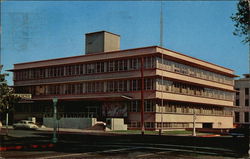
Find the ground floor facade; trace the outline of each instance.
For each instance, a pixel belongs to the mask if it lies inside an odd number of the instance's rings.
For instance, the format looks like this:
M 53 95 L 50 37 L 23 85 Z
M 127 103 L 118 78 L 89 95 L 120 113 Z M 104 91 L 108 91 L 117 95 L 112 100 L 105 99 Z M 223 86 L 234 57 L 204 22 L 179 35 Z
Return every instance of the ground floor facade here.
M 221 106 L 216 106 L 183 102 L 170 101 L 157 99 L 146 99 L 144 102 L 144 124 L 146 130 L 153 130 L 175 128 L 192 128 L 194 120 L 197 128 L 233 128 L 233 117 L 232 110 Z M 59 101 L 57 105 L 58 114 L 59 118 L 94 118 L 98 121 L 106 122 L 107 118 L 123 118 L 124 124 L 128 124 L 128 129 L 141 129 L 141 100 L 105 101 L 86 100 L 88 101 Z M 52 117 L 53 107 L 52 101 L 33 101 L 28 103 L 20 103 L 15 106 L 14 121 L 35 117 L 37 123 L 42 124 L 44 117 Z

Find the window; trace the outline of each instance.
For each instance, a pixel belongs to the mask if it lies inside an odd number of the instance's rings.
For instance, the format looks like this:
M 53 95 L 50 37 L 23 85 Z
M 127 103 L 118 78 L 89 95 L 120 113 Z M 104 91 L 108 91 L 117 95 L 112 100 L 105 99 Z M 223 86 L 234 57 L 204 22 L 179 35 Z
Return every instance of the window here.
M 132 80 L 132 89 L 131 90 L 135 91 L 137 86 L 137 81 L 136 80 Z
M 123 60 L 119 60 L 118 63 L 118 69 L 119 71 L 123 71 L 124 69 L 124 61 Z
M 60 68 L 60 76 L 64 76 L 64 66 L 63 66 L 61 67 Z
M 152 128 L 155 128 L 155 126 L 154 122 L 145 122 L 145 128 L 150 128 L 148 129 Z
M 95 73 L 96 69 L 95 71 L 95 64 L 87 64 L 86 66 L 87 72 L 86 70 L 87 74 L 90 74 Z
M 245 88 L 245 95 L 249 95 L 249 88 Z
M 245 106 L 249 106 L 249 99 L 245 99 Z
M 45 69 L 41 69 L 39 70 L 40 76 L 39 74 L 40 78 L 44 78 L 45 76 Z
M 239 99 L 236 99 L 236 106 L 239 106 Z
M 80 74 L 80 69 L 79 71 L 80 67 L 79 65 L 75 65 L 75 74 L 78 75 Z
M 135 59 L 130 59 L 130 68 L 131 70 L 135 70 L 139 68 L 139 62 L 137 58 Z
M 126 82 L 121 80 L 119 81 L 118 82 L 118 87 L 119 87 L 118 91 L 121 92 L 124 90 L 124 82 Z
M 118 81 L 114 81 L 114 92 L 118 92 Z
M 148 90 L 152 90 L 153 88 L 153 79 L 145 79 L 144 82 L 145 88 L 143 89 Z
M 249 112 L 245 112 L 244 115 L 244 120 L 245 122 L 249 122 Z
M 235 112 L 235 122 L 239 122 L 240 118 L 240 116 L 239 112 Z
M 108 64 L 108 70 L 109 72 L 113 72 L 114 70 L 114 63 L 115 65 L 114 61 L 109 61 Z
M 80 74 L 83 74 L 84 72 L 84 64 L 81 64 L 80 67 Z
M 108 81 L 108 83 L 107 88 L 108 92 L 113 92 L 114 91 L 113 82 L 114 81 Z
M 131 104 L 130 108 L 130 112 L 140 112 L 140 101 L 132 101 Z
M 238 88 L 234 89 L 237 91 L 236 94 L 237 95 L 239 96 L 240 94 L 240 89 Z
M 144 104 L 144 108 L 145 112 L 154 112 L 154 102 L 151 100 L 145 100 Z
M 128 126 L 134 128 L 139 128 L 140 126 L 140 122 L 135 121 L 131 121 Z
M 99 62 L 97 62 L 96 67 L 96 71 L 97 73 L 101 72 L 101 63 Z
M 175 63 L 174 66 L 174 72 L 180 73 L 180 64 Z

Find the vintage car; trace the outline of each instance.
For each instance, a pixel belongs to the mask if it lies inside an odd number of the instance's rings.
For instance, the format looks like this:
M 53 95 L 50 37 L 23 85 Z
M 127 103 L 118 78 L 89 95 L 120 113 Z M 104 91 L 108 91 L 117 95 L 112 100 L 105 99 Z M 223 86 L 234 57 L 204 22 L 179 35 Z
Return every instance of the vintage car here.
M 27 120 L 22 120 L 18 122 L 14 124 L 13 123 L 13 128 L 16 129 L 31 129 L 35 130 L 39 128 L 34 122 Z

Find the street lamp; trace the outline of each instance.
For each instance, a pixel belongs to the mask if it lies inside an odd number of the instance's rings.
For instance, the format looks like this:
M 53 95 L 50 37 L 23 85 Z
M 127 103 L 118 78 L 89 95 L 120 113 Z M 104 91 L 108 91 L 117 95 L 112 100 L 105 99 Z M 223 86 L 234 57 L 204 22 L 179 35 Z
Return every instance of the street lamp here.
M 58 100 L 59 99 L 55 97 L 54 99 L 53 97 L 53 116 L 54 128 L 52 142 L 55 143 L 57 142 L 56 132 L 57 126 L 56 119 L 57 121 L 56 115 L 57 117 L 57 107 L 56 107 Z
M 192 110 L 194 111 L 193 114 L 193 131 L 192 135 L 195 136 L 196 136 L 196 120 L 197 118 L 195 108 Z
M 144 57 L 141 57 L 141 135 L 143 136 L 145 132 L 144 119 Z
M 9 123 L 8 119 L 9 121 L 9 116 L 8 115 L 9 109 L 8 104 L 6 108 L 7 108 L 6 111 L 7 109 L 6 116 L 6 136 L 8 136 L 8 121 Z

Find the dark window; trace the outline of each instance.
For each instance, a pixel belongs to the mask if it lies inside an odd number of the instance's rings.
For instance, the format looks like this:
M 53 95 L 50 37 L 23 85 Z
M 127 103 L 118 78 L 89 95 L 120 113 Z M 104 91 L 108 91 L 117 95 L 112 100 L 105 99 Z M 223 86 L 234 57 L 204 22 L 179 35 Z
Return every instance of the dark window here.
M 249 88 L 245 88 L 245 95 L 249 95 Z
M 235 112 L 235 122 L 239 122 L 240 116 L 239 112 Z
M 239 106 L 239 99 L 236 99 L 236 106 Z
M 202 128 L 212 128 L 212 123 L 202 123 Z
M 244 118 L 245 122 L 249 122 L 249 112 L 245 112 L 244 115 L 245 120 Z
M 236 92 L 237 90 L 236 95 L 239 95 L 241 93 L 239 91 L 241 90 L 238 88 L 236 88 Z
M 245 106 L 249 106 L 249 99 L 245 99 Z

